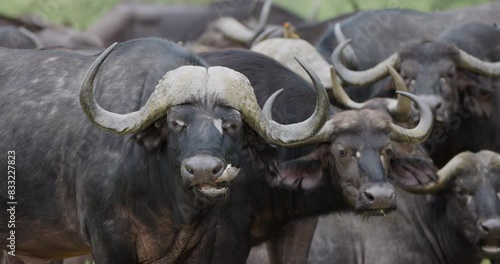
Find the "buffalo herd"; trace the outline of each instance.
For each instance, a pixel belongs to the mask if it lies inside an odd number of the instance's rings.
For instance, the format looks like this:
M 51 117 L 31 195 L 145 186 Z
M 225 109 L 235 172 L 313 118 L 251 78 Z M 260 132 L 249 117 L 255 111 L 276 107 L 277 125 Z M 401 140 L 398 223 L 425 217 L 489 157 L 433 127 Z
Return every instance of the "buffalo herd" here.
M 124 2 L 119 4 L 83 32 L 65 25 L 41 24 L 32 17 L 0 17 L 0 148 L 4 170 L 0 179 L 0 264 L 171 263 L 256 263 L 283 264 L 287 263 L 460 264 L 500 263 L 500 90 L 500 2 L 429 13 L 395 8 L 348 13 L 319 22 L 307 20 L 268 0 L 221 0 L 202 7 Z

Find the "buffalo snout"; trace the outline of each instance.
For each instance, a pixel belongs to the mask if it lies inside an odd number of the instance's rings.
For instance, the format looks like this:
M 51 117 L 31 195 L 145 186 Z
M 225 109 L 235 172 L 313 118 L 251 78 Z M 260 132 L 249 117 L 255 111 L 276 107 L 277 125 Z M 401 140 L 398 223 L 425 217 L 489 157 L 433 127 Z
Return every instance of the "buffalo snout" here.
M 378 183 L 366 184 L 359 189 L 357 202 L 356 206 L 356 210 L 361 211 L 370 211 L 383 213 L 387 211 L 393 211 L 396 207 L 396 196 L 394 187 L 390 184 L 383 182 Z
M 200 154 L 184 159 L 181 164 L 181 174 L 184 186 L 191 188 L 203 194 L 207 197 L 214 198 L 227 197 L 229 190 L 229 183 L 237 176 L 239 169 L 226 164 L 227 163 L 219 158 L 206 154 Z
M 478 222 L 477 226 L 481 235 L 481 237 L 478 244 L 481 250 L 485 257 L 497 258 L 500 257 L 500 218 L 496 217 L 488 219 L 479 221 Z
M 210 183 L 215 182 L 217 178 L 221 176 L 224 170 L 225 166 L 225 162 L 218 158 L 205 154 L 201 154 L 184 159 L 181 166 L 181 174 L 184 180 L 188 185 L 192 185 L 206 183 Z
M 491 218 L 493 219 L 482 220 L 484 221 L 479 221 L 478 226 L 480 231 L 484 234 L 488 236 L 494 236 L 500 238 L 500 218 Z

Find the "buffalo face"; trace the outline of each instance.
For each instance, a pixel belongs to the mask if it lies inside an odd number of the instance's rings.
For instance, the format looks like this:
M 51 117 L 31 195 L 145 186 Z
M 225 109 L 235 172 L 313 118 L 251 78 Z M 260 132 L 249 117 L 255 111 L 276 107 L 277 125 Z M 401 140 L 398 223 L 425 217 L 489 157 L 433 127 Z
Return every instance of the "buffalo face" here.
M 332 55 L 332 61 L 342 79 L 349 83 L 357 85 L 365 85 L 373 83 L 390 74 L 386 66 L 395 67 L 404 78 L 411 92 L 421 97 L 429 106 L 434 113 L 436 122 L 447 126 L 451 121 L 452 115 L 460 114 L 459 105 L 475 116 L 490 118 L 493 105 L 492 95 L 496 85 L 491 78 L 498 78 L 500 74 L 500 63 L 490 62 L 487 58 L 495 56 L 487 53 L 495 53 L 494 49 L 489 40 L 481 40 L 482 36 L 489 35 L 493 38 L 500 36 L 497 29 L 487 25 L 471 23 L 459 26 L 441 34 L 438 40 L 430 41 L 420 41 L 413 43 L 409 43 L 399 52 L 395 53 L 372 68 L 361 71 L 354 71 L 347 68 L 342 61 L 342 51 L 349 47 L 349 40 L 344 41 L 336 47 Z M 480 59 L 462 50 L 462 46 L 478 55 L 482 54 Z
M 315 111 L 308 119 L 301 122 L 285 125 L 279 124 L 266 118 L 258 103 L 249 80 L 242 74 L 225 67 L 208 67 L 200 65 L 184 65 L 168 71 L 158 83 L 149 98 L 139 110 L 124 114 L 110 112 L 102 108 L 97 102 L 94 96 L 94 81 L 101 66 L 117 44 L 114 44 L 100 55 L 93 63 L 85 75 L 80 95 L 81 106 L 89 121 L 98 128 L 117 134 L 134 134 L 139 144 L 145 147 L 154 163 L 158 163 L 160 182 L 167 182 L 176 199 L 184 199 L 180 189 L 186 190 L 188 200 L 213 202 L 227 196 L 229 184 L 238 174 L 241 155 L 244 147 L 253 147 L 268 143 L 283 146 L 297 146 L 303 144 L 320 130 L 328 117 L 329 109 L 328 95 L 315 74 L 306 65 L 304 68 L 312 79 L 317 96 Z
M 407 190 L 417 193 L 428 194 L 439 193 L 445 198 L 446 210 L 449 219 L 452 219 L 451 223 L 463 230 L 463 234 L 472 245 L 476 245 L 479 251 L 483 253 L 486 258 L 500 258 L 500 201 L 499 197 L 500 189 L 500 155 L 491 151 L 484 150 L 475 154 L 468 152 L 463 152 L 457 155 L 452 159 L 441 169 L 437 173 L 438 179 L 434 181 Z
M 391 142 L 388 136 L 388 130 L 377 128 L 375 123 L 379 122 L 387 124 L 385 119 L 382 121 L 375 111 L 363 111 L 359 113 L 352 112 L 351 114 L 366 114 L 365 118 L 351 116 L 353 123 L 350 123 L 346 117 L 345 124 L 354 124 L 358 127 L 346 127 L 346 131 L 332 137 L 331 142 L 328 147 L 327 159 L 331 161 L 332 166 L 329 173 L 330 177 L 337 176 L 336 180 L 341 188 L 344 196 L 349 204 L 358 211 L 383 213 L 385 211 L 390 211 L 396 208 L 396 199 L 394 187 L 386 181 L 390 160 Z M 370 122 L 372 117 L 375 122 Z M 336 179 L 331 178 L 332 182 Z
M 474 155 L 469 153 L 462 165 L 467 164 L 467 167 L 459 168 L 460 164 L 455 164 L 456 172 L 455 178 L 449 185 L 449 200 L 450 214 L 459 221 L 464 230 L 465 235 L 471 243 L 475 244 L 485 257 L 490 258 L 500 258 L 500 201 L 499 197 L 500 189 L 500 156 L 490 151 L 483 151 Z
M 303 157 L 285 162 L 280 165 L 281 177 L 278 182 L 283 185 L 308 189 L 316 188 L 320 183 L 332 185 L 335 189 L 339 189 L 348 205 L 359 213 L 371 215 L 382 215 L 396 208 L 395 188 L 388 182 L 388 178 L 399 177 L 414 177 L 413 171 L 420 169 L 418 160 L 424 160 L 427 156 L 423 151 L 419 153 L 422 157 L 418 155 L 404 155 L 398 152 L 401 148 L 399 143 L 391 139 L 391 118 L 385 113 L 375 110 L 366 109 L 358 111 L 345 111 L 332 116 L 328 122 L 334 129 L 311 153 Z M 425 164 L 432 166 L 431 162 Z
M 419 96 L 420 99 L 430 107 L 434 115 L 436 123 L 449 123 L 452 115 L 458 111 L 459 99 L 458 91 L 456 88 L 457 67 L 454 58 L 458 56 L 451 45 L 439 42 L 428 42 L 414 45 L 410 47 L 401 54 L 400 72 L 406 84 L 411 92 Z
M 162 126 L 167 131 L 168 160 L 173 168 L 180 172 L 182 183 L 185 189 L 195 192 L 197 196 L 205 197 L 211 199 L 226 197 L 228 193 L 230 181 L 236 177 L 240 162 L 239 157 L 244 143 L 243 124 L 240 113 L 233 109 L 222 106 L 216 106 L 212 109 L 203 109 L 198 105 L 180 105 L 171 108 Z

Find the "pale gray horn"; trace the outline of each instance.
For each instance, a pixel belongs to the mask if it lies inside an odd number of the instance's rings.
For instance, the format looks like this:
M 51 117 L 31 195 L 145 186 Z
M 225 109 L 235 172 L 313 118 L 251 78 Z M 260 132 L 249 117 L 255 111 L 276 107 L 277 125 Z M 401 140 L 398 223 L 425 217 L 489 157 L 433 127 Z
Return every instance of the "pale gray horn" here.
M 347 68 L 342 62 L 341 55 L 344 49 L 352 40 L 346 40 L 338 45 L 335 49 L 331 56 L 331 60 L 340 77 L 346 82 L 351 84 L 360 86 L 370 84 L 379 80 L 385 77 L 388 73 L 387 66 L 391 66 L 395 67 L 399 61 L 399 57 L 398 53 L 395 53 L 385 60 L 381 62 L 375 66 L 373 68 L 361 71 L 354 71 Z
M 397 100 L 390 100 L 388 106 L 388 110 L 393 118 L 399 121 L 406 121 L 410 115 L 411 109 L 411 100 L 408 98 L 399 94 L 397 96 Z M 397 91 L 409 92 L 409 91 L 403 79 L 393 67 L 387 66 L 389 72 L 395 84 Z
M 392 140 L 399 142 L 410 143 L 421 143 L 427 139 L 430 134 L 432 130 L 433 124 L 433 117 L 432 112 L 428 105 L 420 101 L 418 97 L 410 93 L 406 92 L 396 91 L 396 93 L 409 97 L 412 101 L 416 103 L 420 111 L 420 119 L 418 124 L 415 128 L 411 129 L 407 129 L 391 123 L 391 132 L 390 136 Z
M 481 60 L 467 53 L 460 48 L 456 48 L 458 55 L 458 59 L 460 66 L 467 69 L 482 75 L 485 75 L 491 77 L 500 77 L 500 62 L 489 62 Z
M 348 66 L 359 66 L 359 60 L 356 55 L 354 50 L 350 44 L 346 46 L 341 54 L 343 59 Z M 344 42 L 348 40 L 341 29 L 341 27 L 340 23 L 336 23 L 334 27 L 334 34 L 336 39 L 339 44 Z

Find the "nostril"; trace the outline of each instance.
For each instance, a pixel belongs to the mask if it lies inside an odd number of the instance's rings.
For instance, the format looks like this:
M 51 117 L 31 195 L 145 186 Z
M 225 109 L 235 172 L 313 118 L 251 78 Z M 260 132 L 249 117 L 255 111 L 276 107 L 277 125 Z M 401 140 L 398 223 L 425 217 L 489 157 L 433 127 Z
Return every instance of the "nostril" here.
M 483 231 L 487 233 L 489 232 L 489 227 L 483 223 L 481 223 L 480 226 Z
M 363 193 L 366 198 L 371 202 L 373 202 L 375 200 L 374 196 L 370 193 L 365 191 L 364 193 Z
M 194 171 L 192 167 L 188 165 L 185 166 L 187 172 L 192 175 L 194 174 Z
M 436 109 L 438 109 L 442 108 L 443 104 L 444 103 L 440 102 L 436 104 Z
M 390 198 L 388 199 L 393 200 L 395 197 L 395 193 L 393 192 L 390 196 Z

